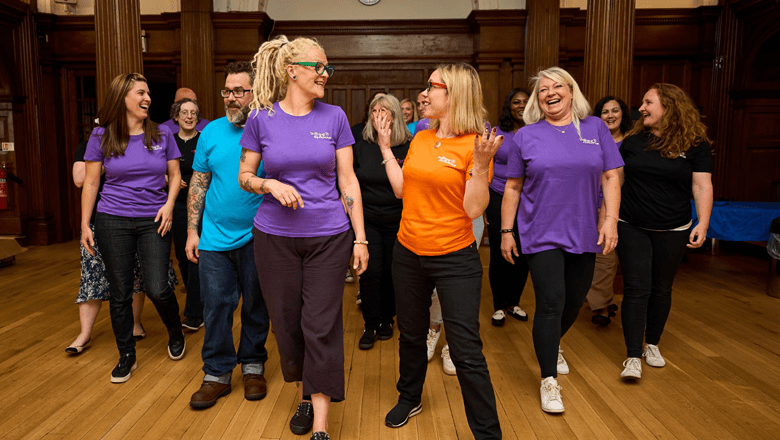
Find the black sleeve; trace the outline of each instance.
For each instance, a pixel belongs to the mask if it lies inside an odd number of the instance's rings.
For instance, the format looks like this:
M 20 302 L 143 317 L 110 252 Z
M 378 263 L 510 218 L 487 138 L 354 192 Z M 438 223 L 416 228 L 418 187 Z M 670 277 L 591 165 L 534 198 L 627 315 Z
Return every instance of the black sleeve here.
M 705 142 L 702 142 L 695 147 L 691 148 L 688 152 L 691 157 L 692 172 L 696 172 L 713 173 L 713 159 L 711 149 L 709 143 Z
M 87 145 L 87 141 L 82 141 L 77 147 L 75 151 L 74 158 L 74 162 L 84 162 L 84 156 L 86 152 Z

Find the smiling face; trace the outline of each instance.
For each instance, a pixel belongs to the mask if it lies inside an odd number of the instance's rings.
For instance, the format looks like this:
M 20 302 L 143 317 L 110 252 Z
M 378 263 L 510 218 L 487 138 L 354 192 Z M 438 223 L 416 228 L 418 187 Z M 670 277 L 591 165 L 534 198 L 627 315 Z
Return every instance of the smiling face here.
M 538 97 L 540 107 L 545 116 L 545 119 L 556 121 L 564 121 L 571 118 L 572 106 L 572 91 L 568 85 L 546 77 L 542 77 L 539 84 Z
M 377 131 L 379 130 L 378 121 L 381 116 L 386 114 L 389 122 L 390 122 L 390 127 L 392 127 L 393 116 L 391 112 L 384 107 L 383 107 L 381 103 L 377 103 L 371 110 L 371 118 L 373 127 Z
M 421 118 L 426 117 L 424 116 L 425 100 L 423 96 L 423 92 L 419 93 L 416 100 L 418 113 Z
M 148 110 L 151 103 L 151 100 L 147 83 L 143 81 L 135 81 L 131 89 L 130 89 L 125 97 L 125 104 L 128 120 L 134 119 L 132 120 L 142 121 L 148 117 Z
M 194 130 L 198 122 L 198 107 L 192 102 L 187 102 L 181 105 L 179 113 L 175 116 L 175 120 L 179 125 L 181 130 L 188 131 Z
M 323 70 L 322 74 L 317 74 L 315 67 L 304 66 L 300 65 L 289 65 L 288 70 L 296 79 L 290 78 L 290 88 L 297 88 L 312 99 L 324 98 L 325 94 L 324 88 L 329 76 L 326 70 Z M 319 62 L 326 66 L 328 65 L 327 58 L 324 52 L 313 45 L 305 54 L 295 61 L 300 62 Z
M 407 124 L 413 122 L 414 114 L 414 110 L 413 106 L 411 102 L 405 102 L 401 105 L 402 113 L 403 111 L 404 120 Z
M 642 99 L 642 105 L 639 110 L 643 117 L 644 125 L 650 128 L 656 128 L 664 114 L 665 110 L 660 101 L 660 97 L 656 89 L 649 89 Z
M 245 92 L 241 98 L 236 98 L 234 93 L 229 93 L 227 97 L 223 98 L 227 118 L 230 123 L 237 125 L 244 125 L 249 111 L 249 105 L 252 100 L 251 84 L 249 74 L 243 73 L 228 74 L 225 83 L 225 89 L 230 90 L 243 89 Z
M 448 114 L 449 108 L 449 97 L 446 89 L 434 85 L 428 90 L 424 90 L 421 94 L 423 98 L 424 116 L 431 119 L 440 119 Z M 429 82 L 442 83 L 442 79 L 438 70 L 435 70 L 429 78 Z
M 523 113 L 529 98 L 528 94 L 524 92 L 517 92 L 512 98 L 510 105 L 510 109 L 514 125 L 523 125 Z
M 620 130 L 621 125 L 623 116 L 622 111 L 618 102 L 614 100 L 609 100 L 603 107 L 600 116 L 602 120 L 606 123 L 611 132 L 615 132 Z

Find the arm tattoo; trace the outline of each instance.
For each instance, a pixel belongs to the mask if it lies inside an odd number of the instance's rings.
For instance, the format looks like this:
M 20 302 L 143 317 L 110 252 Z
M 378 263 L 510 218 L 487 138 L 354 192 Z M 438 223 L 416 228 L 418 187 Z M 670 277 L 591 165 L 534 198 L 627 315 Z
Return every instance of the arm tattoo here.
M 240 160 L 241 162 L 245 162 L 246 160 L 246 148 L 242 148 L 241 154 L 240 156 Z
M 251 193 L 254 192 L 252 188 L 251 181 L 251 177 L 247 177 L 244 181 L 240 182 L 240 185 L 242 188 L 244 190 Z
M 188 215 L 187 230 L 197 230 L 204 207 L 206 193 L 209 187 L 211 179 L 211 172 L 206 173 L 194 171 L 189 186 L 189 193 L 187 201 L 187 208 Z
M 342 191 L 342 196 L 344 200 L 345 206 L 347 207 L 349 215 L 351 216 L 354 204 L 354 199 L 345 192 L 347 191 Z

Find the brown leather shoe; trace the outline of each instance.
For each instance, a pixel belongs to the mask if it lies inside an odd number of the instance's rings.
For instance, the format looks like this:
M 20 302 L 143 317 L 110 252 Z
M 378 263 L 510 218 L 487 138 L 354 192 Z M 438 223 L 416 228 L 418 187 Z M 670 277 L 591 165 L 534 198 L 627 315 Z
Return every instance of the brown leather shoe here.
M 245 399 L 247 400 L 254 401 L 263 399 L 267 393 L 267 382 L 263 375 L 257 374 L 247 374 L 243 376 Z
M 210 381 L 204 381 L 202 384 L 200 389 L 191 396 L 190 406 L 194 408 L 208 408 L 214 405 L 218 398 L 228 395 L 231 391 L 231 385 Z

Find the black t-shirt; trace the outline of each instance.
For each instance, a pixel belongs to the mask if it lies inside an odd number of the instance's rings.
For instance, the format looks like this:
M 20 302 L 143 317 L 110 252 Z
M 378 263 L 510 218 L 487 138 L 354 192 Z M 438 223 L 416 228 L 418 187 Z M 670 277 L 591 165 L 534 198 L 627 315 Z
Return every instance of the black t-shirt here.
M 641 133 L 625 139 L 619 151 L 624 161 L 625 182 L 622 187 L 620 213 L 620 218 L 632 225 L 644 228 L 662 230 L 674 229 L 685 225 L 692 219 L 692 211 L 690 202 L 692 195 L 692 172 L 712 173 L 713 161 L 710 146 L 707 142 L 702 142 L 674 160 L 662 157 L 659 152 L 647 150 L 648 143 L 653 135 L 649 133 Z
M 382 163 L 383 159 L 379 145 L 365 140 L 358 140 L 353 149 L 353 166 L 360 185 L 363 203 L 364 219 L 374 224 L 391 226 L 400 224 L 403 203 L 401 199 L 396 198 L 386 172 L 385 167 Z M 409 142 L 391 148 L 400 165 L 402 165 L 409 149 Z
M 90 221 L 90 224 L 94 224 L 96 214 L 97 210 L 96 208 L 98 203 L 100 199 L 100 195 L 102 191 L 105 180 L 105 174 L 101 173 L 99 186 L 95 201 L 95 206 L 93 207 L 92 214 Z M 82 141 L 77 147 L 75 151 L 74 158 L 74 162 L 84 162 L 84 156 L 86 152 L 88 141 Z
M 362 140 L 363 140 L 363 131 L 365 127 L 366 123 L 367 122 L 361 122 L 357 123 L 351 127 L 351 131 L 355 140 L 356 143 Z
M 178 132 L 174 136 L 178 147 L 181 153 L 180 162 L 180 168 L 182 181 L 186 183 L 188 186 L 180 189 L 176 201 L 178 203 L 186 203 L 188 196 L 189 185 L 193 172 L 193 167 L 194 157 L 198 140 L 201 132 L 197 132 L 194 137 L 186 141 L 181 139 Z

